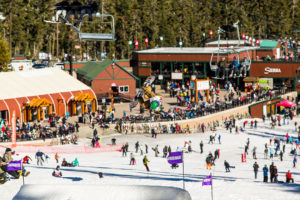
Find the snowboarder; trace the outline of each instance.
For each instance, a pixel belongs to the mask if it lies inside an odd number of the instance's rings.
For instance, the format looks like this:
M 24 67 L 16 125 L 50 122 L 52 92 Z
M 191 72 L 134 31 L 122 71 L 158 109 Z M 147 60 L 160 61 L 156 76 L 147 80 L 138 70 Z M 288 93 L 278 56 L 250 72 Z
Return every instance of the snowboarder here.
M 259 166 L 256 161 L 253 166 L 254 171 L 255 179 L 257 179 L 257 175 L 259 167 Z
M 147 155 L 148 153 L 148 146 L 149 145 L 145 144 L 145 151 Z
M 283 161 L 283 153 L 284 152 L 280 151 L 280 160 Z
M 230 172 L 230 168 L 236 168 L 234 166 L 230 166 L 230 165 L 225 159 L 224 164 L 226 172 Z
M 265 165 L 263 169 L 263 178 L 264 176 L 263 181 L 264 182 L 268 182 L 268 168 L 266 164 Z
M 147 171 L 149 172 L 150 171 L 148 166 L 148 162 L 150 162 L 146 156 L 146 154 L 143 159 L 143 163 L 146 168 Z
M 200 152 L 202 155 L 203 151 L 203 141 L 201 141 L 200 144 Z

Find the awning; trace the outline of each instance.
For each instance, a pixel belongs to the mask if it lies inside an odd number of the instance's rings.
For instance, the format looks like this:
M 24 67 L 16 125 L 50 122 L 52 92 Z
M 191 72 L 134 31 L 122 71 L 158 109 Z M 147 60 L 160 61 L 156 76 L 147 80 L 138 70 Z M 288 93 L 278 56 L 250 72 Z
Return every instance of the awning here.
M 289 100 L 285 100 L 281 102 L 276 104 L 277 106 L 281 106 L 289 108 L 296 106 L 296 103 L 288 101 Z
M 90 102 L 94 100 L 96 98 L 89 93 L 78 93 L 73 99 L 73 101 L 80 102 Z
M 259 81 L 259 77 L 247 77 L 242 80 L 245 82 L 258 82 Z
M 35 98 L 31 100 L 27 105 L 27 106 L 32 107 L 47 107 L 53 104 L 52 102 L 44 98 L 43 99 L 37 98 Z

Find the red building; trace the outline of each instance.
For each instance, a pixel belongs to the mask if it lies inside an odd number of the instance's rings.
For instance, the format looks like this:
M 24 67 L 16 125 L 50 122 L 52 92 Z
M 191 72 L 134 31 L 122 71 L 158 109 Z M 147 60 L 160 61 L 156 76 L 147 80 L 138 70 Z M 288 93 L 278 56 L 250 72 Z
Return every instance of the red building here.
M 0 87 L 0 118 L 3 119 L 10 120 L 14 111 L 21 122 L 26 121 L 39 121 L 48 117 L 48 115 L 54 113 L 59 116 L 62 116 L 67 113 L 71 115 L 82 114 L 88 111 L 95 111 L 97 107 L 97 103 L 95 94 L 91 89 L 62 70 L 55 68 L 47 68 L 43 69 L 40 69 L 17 72 L 4 72 L 0 73 L 0 82 L 2 87 Z
M 113 91 L 120 96 L 123 96 L 131 99 L 135 97 L 136 84 L 137 78 L 132 74 L 126 70 L 120 65 L 111 60 L 105 60 L 99 63 L 91 62 L 87 63 L 79 69 L 77 69 L 77 78 L 88 86 L 92 88 L 95 92 L 98 98 L 109 97 L 112 91 Z

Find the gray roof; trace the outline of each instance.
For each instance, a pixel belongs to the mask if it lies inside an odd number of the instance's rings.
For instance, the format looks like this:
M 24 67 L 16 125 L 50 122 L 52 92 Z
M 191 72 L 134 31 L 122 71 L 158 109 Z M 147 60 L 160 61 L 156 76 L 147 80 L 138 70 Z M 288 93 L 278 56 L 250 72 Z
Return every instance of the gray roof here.
M 172 47 L 165 47 L 161 48 L 156 48 L 145 50 L 135 51 L 139 54 L 207 54 L 218 53 L 218 48 L 216 47 L 192 47 L 188 48 Z M 258 49 L 258 47 L 248 47 L 232 48 L 222 47 L 224 48 L 220 48 L 219 53 L 222 54 L 232 53 L 239 52 L 249 51 Z

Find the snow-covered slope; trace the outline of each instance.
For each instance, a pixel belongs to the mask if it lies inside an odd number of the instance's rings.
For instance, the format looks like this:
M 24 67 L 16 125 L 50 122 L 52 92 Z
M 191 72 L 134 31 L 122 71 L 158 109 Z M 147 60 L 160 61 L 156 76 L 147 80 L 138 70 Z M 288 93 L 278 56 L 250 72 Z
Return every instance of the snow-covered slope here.
M 208 144 L 209 135 L 214 133 L 208 132 L 204 134 L 182 135 L 158 135 L 157 140 L 148 135 L 133 135 L 113 136 L 117 138 L 117 143 L 129 142 L 129 149 L 135 156 L 137 163 L 135 166 L 129 165 L 130 155 L 123 157 L 121 152 L 109 152 L 90 154 L 60 154 L 60 159 L 65 158 L 70 162 L 77 157 L 80 163 L 79 167 L 73 168 L 61 167 L 63 178 L 55 178 L 51 176 L 52 171 L 57 165 L 53 154 L 49 154 L 50 160 L 42 166 L 37 166 L 33 154 L 28 154 L 33 158 L 33 162 L 25 167 L 32 173 L 25 180 L 25 184 L 44 185 L 64 188 L 71 184 L 83 188 L 78 192 L 82 195 L 88 195 L 89 191 L 84 189 L 87 185 L 106 187 L 110 188 L 111 185 L 120 186 L 118 185 L 128 186 L 145 185 L 175 187 L 179 188 L 183 188 L 182 175 L 182 164 L 176 169 L 172 169 L 165 158 L 162 158 L 162 148 L 166 145 L 170 145 L 173 152 L 178 147 L 183 147 L 185 141 L 191 140 L 194 152 L 185 154 L 184 157 L 185 162 L 184 166 L 185 170 L 185 188 L 190 194 L 193 200 L 211 199 L 211 186 L 202 186 L 201 181 L 212 172 L 213 176 L 213 191 L 214 199 L 219 200 L 300 200 L 300 163 L 294 169 L 292 162 L 293 157 L 289 155 L 290 150 L 296 146 L 287 143 L 285 152 L 282 163 L 277 156 L 272 160 L 264 158 L 263 152 L 265 143 L 268 143 L 269 147 L 273 148 L 273 142 L 270 146 L 269 140 L 274 137 L 278 137 L 283 138 L 287 132 L 294 137 L 298 137 L 294 129 L 294 121 L 287 125 L 270 129 L 270 122 L 263 123 L 259 121 L 257 129 L 250 129 L 248 122 L 246 133 L 232 134 L 221 128 L 216 132 L 217 136 L 221 133 L 221 145 L 217 141 L 213 144 Z M 277 183 L 262 183 L 263 177 L 262 169 L 265 164 L 269 165 L 273 162 L 277 166 L 279 174 L 278 180 L 285 181 L 285 174 L 289 169 L 293 174 L 295 184 Z M 17 194 L 20 189 L 22 184 L 22 180 L 11 180 L 0 187 L 0 200 L 10 200 Z M 140 153 L 135 153 L 134 145 L 137 141 L 141 142 L 145 154 L 145 144 L 149 145 L 149 152 L 147 156 L 150 161 L 149 165 L 150 172 L 146 171 L 142 161 L 143 157 Z M 205 164 L 205 159 L 210 150 L 213 154 L 216 149 L 220 149 L 220 159 L 215 160 L 216 166 L 213 166 L 212 170 L 207 170 Z M 250 148 L 246 163 L 241 163 L 241 154 L 243 153 L 247 138 L 250 138 Z M 255 161 L 260 165 L 258 179 L 254 180 L 253 164 Z M 236 169 L 232 169 L 230 173 L 226 173 L 224 167 L 224 160 L 227 160 Z M 160 156 L 155 158 L 152 148 L 159 144 Z M 124 195 L 119 199 L 125 199 L 131 194 L 130 190 L 124 191 L 120 189 L 119 193 Z M 252 159 L 252 150 L 255 145 L 257 148 L 257 160 Z M 201 140 L 204 142 L 204 153 L 200 154 L 199 144 Z M 111 194 L 111 190 L 109 189 L 102 193 L 101 199 Z M 102 138 L 103 144 L 109 144 L 112 138 Z M 99 179 L 98 173 L 103 172 L 104 178 Z M 90 141 L 82 140 L 81 143 L 86 143 Z M 19 157 L 24 156 L 24 153 L 20 153 Z M 300 124 L 300 119 L 295 120 Z M 243 125 L 241 120 L 238 125 Z

